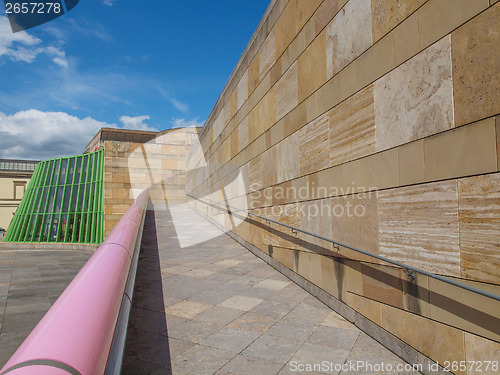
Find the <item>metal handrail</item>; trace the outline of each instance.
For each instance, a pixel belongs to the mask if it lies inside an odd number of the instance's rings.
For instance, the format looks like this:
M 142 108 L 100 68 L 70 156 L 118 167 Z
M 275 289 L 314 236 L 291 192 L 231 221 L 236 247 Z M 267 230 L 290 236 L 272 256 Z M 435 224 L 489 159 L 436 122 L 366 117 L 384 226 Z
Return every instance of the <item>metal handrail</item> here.
M 336 241 L 314 233 L 274 220 L 255 214 L 249 211 L 230 206 L 229 204 L 225 203 L 226 207 L 231 209 L 233 211 L 243 212 L 247 214 L 264 220 L 269 223 L 274 223 L 287 228 L 291 229 L 293 233 L 301 232 L 305 234 L 331 243 L 335 246 L 341 246 L 365 255 L 375 258 L 402 268 L 414 279 L 417 276 L 413 273 L 408 272 L 413 271 L 458 287 L 487 297 L 495 300 L 500 301 L 500 295 L 495 294 L 451 279 L 402 263 L 355 247 Z M 200 198 L 186 192 L 186 195 L 198 200 L 204 199 L 212 202 L 218 205 L 221 203 L 205 197 Z

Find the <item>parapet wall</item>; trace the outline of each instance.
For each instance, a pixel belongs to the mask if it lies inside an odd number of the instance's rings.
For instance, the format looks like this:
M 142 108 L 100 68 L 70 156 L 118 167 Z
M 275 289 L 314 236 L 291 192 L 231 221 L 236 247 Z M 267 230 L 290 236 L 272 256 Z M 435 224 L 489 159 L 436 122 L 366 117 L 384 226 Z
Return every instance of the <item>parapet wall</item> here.
M 154 204 L 177 204 L 186 202 L 185 190 L 186 176 L 186 156 L 198 137 L 199 128 L 169 129 L 158 133 L 153 139 L 143 143 L 124 141 L 104 141 L 104 176 L 105 206 L 104 213 L 105 237 L 109 234 L 140 193 L 146 188 L 150 188 L 150 198 Z
M 240 207 L 242 196 L 251 212 L 441 275 L 448 276 L 500 295 L 500 3 L 492 0 L 273 0 L 214 108 L 188 158 L 187 192 Z M 489 361 L 500 358 L 500 310 L 496 302 L 420 275 L 414 280 L 400 269 L 328 244 L 260 220 L 247 218 L 243 223 L 233 228 L 234 218 L 196 200 L 193 205 L 246 241 L 435 361 Z M 244 189 L 224 189 L 240 174 L 245 182 Z M 457 369 L 455 374 L 474 373 Z

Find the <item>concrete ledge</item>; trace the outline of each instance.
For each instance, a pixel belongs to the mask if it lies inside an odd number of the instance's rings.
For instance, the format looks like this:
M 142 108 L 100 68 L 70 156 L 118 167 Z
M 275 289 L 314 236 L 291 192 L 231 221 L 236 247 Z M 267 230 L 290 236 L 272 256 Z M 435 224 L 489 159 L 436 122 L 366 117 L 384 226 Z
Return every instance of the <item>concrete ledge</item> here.
M 449 374 L 443 367 L 408 344 L 376 324 L 361 314 L 314 284 L 288 268 L 253 245 L 230 231 L 226 231 L 227 235 L 243 246 L 301 287 L 339 314 L 352 323 L 368 335 L 408 363 L 422 365 L 423 369 L 422 373 L 426 375 Z M 228 230 L 209 217 L 191 207 L 198 214 L 223 231 Z M 435 371 L 430 370 L 431 365 L 438 366 L 439 370 Z

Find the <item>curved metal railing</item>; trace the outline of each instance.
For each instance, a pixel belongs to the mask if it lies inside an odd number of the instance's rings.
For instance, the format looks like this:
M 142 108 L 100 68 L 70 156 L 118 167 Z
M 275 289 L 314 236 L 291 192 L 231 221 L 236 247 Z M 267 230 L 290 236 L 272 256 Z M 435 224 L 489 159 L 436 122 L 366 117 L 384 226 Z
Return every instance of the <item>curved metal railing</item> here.
M 51 375 L 63 374 L 90 375 L 119 372 L 125 338 L 136 264 L 145 212 L 149 195 L 146 189 L 135 201 L 109 235 L 14 354 L 0 371 L 1 375 L 7 374 L 12 375 L 22 374 Z

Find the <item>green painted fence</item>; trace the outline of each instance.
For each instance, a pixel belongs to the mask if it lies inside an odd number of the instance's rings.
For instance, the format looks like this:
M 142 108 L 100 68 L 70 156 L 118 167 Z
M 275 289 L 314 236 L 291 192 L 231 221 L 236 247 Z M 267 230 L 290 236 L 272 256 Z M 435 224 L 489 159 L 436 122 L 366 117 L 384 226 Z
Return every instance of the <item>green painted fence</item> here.
M 42 243 L 47 242 L 100 244 L 103 240 L 103 199 L 104 195 L 103 182 L 103 149 L 90 153 L 71 157 L 52 159 L 41 162 L 37 165 L 31 180 L 6 234 L 3 242 L 19 242 Z

